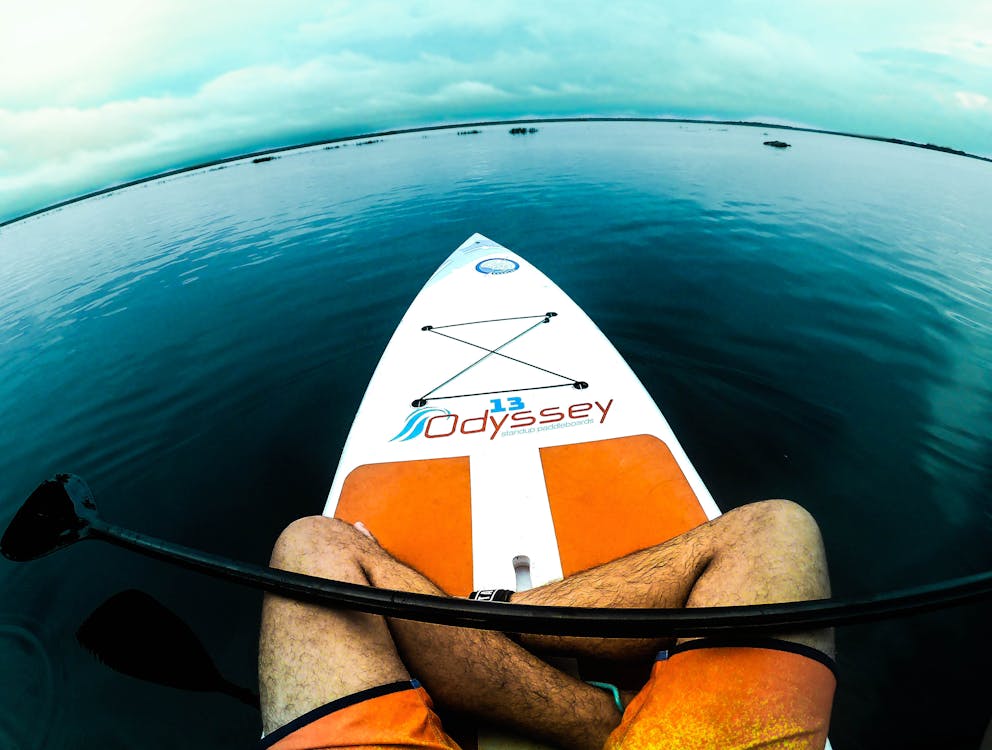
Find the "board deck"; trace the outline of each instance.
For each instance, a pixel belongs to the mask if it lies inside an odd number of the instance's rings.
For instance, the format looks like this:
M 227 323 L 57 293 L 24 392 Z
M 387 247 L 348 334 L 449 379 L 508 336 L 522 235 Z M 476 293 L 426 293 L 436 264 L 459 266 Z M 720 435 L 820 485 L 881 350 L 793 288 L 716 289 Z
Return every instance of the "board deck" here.
M 394 556 L 424 573 L 451 595 L 462 596 L 481 588 L 515 588 L 514 556 L 529 556 L 533 585 L 540 585 L 667 539 L 718 515 L 719 510 L 654 401 L 617 351 L 582 310 L 547 277 L 521 257 L 477 233 L 460 246 L 429 279 L 397 327 L 370 382 L 345 445 L 324 512 L 349 521 L 363 521 Z M 478 747 L 537 747 L 482 733 Z

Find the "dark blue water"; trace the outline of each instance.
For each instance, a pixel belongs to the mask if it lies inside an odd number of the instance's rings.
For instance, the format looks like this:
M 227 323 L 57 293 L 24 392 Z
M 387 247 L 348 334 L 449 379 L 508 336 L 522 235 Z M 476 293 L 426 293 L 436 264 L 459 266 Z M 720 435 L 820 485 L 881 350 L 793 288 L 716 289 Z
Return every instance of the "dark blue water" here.
M 240 162 L 149 182 L 0 228 L 0 520 L 4 524 L 39 481 L 61 470 L 85 476 L 108 520 L 240 559 L 264 563 L 274 537 L 289 520 L 321 510 L 339 452 L 369 376 L 393 328 L 424 281 L 452 249 L 477 230 L 521 253 L 559 283 L 613 340 L 661 406 L 723 509 L 764 497 L 789 496 L 812 510 L 824 530 L 837 596 L 854 596 L 992 569 L 992 256 L 992 164 L 908 147 L 831 136 L 707 125 L 569 123 L 542 125 L 536 134 L 512 137 L 502 125 L 461 137 L 451 130 L 391 137 L 376 143 L 291 151 L 265 163 Z M 120 589 L 143 588 L 189 622 L 228 678 L 253 686 L 260 596 L 95 542 L 26 565 L 0 562 L 0 746 L 7 748 L 241 748 L 258 736 L 258 714 L 223 695 L 176 690 L 119 675 L 76 645 L 75 629 L 96 606 Z M 992 713 L 988 603 L 890 622 L 844 628 L 838 632 L 840 679 L 831 734 L 835 748 L 975 748 Z M 784 152 L 761 145 L 772 136 L 794 144 Z

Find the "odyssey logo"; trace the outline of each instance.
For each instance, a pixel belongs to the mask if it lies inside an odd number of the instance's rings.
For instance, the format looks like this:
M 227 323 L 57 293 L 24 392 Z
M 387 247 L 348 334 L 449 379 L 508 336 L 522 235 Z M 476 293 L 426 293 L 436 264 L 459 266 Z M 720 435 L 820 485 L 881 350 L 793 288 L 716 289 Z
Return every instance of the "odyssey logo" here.
M 491 407 L 484 410 L 482 414 L 473 414 L 466 417 L 440 408 L 419 408 L 409 415 L 403 428 L 390 442 L 411 440 L 421 436 L 427 439 L 441 439 L 459 435 L 486 435 L 492 441 L 503 431 L 503 435 L 514 434 L 515 429 L 524 432 L 544 431 L 552 426 L 577 426 L 581 424 L 604 423 L 613 404 L 613 398 L 604 405 L 598 401 L 573 403 L 568 405 L 546 407 L 536 411 L 528 409 L 519 397 L 510 397 L 506 406 L 501 398 L 490 400 Z

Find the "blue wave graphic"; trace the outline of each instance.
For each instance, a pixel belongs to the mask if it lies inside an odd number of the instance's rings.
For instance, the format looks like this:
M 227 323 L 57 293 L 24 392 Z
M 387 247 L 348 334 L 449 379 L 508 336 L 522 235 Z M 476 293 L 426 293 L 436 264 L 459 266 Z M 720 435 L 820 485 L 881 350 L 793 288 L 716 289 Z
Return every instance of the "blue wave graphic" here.
M 409 415 L 405 424 L 399 433 L 389 440 L 390 442 L 399 441 L 407 441 L 415 438 L 422 434 L 429 419 L 437 414 L 450 415 L 450 411 L 439 408 L 429 408 L 423 407 L 416 410 Z

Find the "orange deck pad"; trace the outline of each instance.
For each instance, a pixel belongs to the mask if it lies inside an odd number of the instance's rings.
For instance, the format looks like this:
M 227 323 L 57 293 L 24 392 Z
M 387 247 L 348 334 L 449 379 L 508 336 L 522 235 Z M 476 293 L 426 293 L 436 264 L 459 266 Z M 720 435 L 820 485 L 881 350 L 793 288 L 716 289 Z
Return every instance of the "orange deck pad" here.
M 466 596 L 472 591 L 473 575 L 469 457 L 459 457 L 365 465 L 354 468 L 344 483 L 334 517 L 350 522 L 362 521 L 387 551 L 399 560 L 424 574 L 450 595 Z
M 654 436 L 640 435 L 593 442 L 542 448 L 541 457 L 563 571 L 566 576 L 623 556 L 631 552 L 661 543 L 705 522 L 707 517 L 666 444 Z

